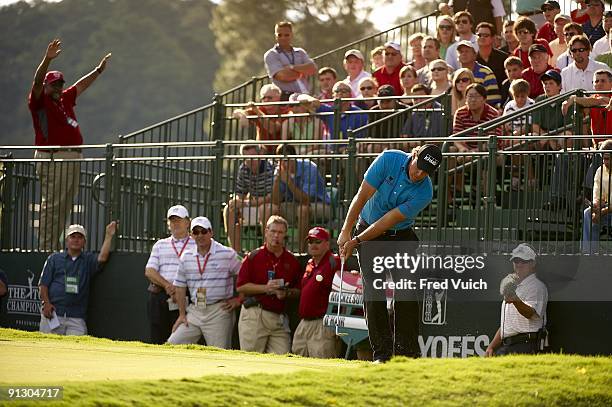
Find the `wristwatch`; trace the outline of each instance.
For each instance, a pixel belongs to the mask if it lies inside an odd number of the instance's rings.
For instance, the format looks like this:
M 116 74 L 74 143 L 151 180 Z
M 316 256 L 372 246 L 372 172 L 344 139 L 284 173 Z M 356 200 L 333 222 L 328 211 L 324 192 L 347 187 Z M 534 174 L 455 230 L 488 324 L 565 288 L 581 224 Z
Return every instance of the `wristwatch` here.
M 360 245 L 362 242 L 360 238 L 356 235 L 354 238 L 357 242 L 357 245 Z

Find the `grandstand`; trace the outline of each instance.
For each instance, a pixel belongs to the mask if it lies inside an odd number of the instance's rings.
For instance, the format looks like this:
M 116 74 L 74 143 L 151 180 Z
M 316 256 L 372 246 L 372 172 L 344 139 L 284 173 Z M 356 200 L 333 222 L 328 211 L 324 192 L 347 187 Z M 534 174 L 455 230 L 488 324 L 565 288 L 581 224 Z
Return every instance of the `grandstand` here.
M 385 148 L 409 149 L 409 142 L 433 142 L 442 145 L 445 159 L 434 181 L 434 201 L 420 215 L 415 226 L 426 252 L 445 250 L 456 254 L 483 253 L 502 258 L 520 241 L 531 242 L 542 255 L 579 255 L 583 225 L 584 198 L 591 192 L 584 183 L 594 152 L 581 147 L 593 137 L 584 131 L 587 118 L 575 107 L 570 125 L 546 134 L 516 136 L 506 130 L 515 119 L 531 125 L 531 117 L 574 95 L 582 96 L 590 93 L 575 89 L 454 135 L 450 93 L 432 97 L 394 96 L 385 99 L 411 100 L 412 105 L 406 109 L 386 111 L 341 112 L 343 99 L 328 100 L 334 111 L 330 113 L 283 113 L 248 118 L 252 120 L 299 119 L 308 125 L 326 115 L 339 123 L 343 115 L 368 114 L 369 123 L 342 134 L 339 124 L 323 140 L 292 139 L 282 141 L 296 147 L 298 154 L 284 157 L 275 155 L 243 156 L 239 154 L 241 144 L 256 137 L 256 126 L 242 127 L 232 112 L 258 99 L 259 88 L 270 81 L 267 77 L 254 77 L 241 85 L 215 96 L 212 103 L 125 135 L 112 144 L 83 146 L 86 158 L 79 160 L 81 179 L 70 222 L 83 224 L 90 232 L 89 248 L 100 247 L 104 225 L 116 218 L 121 223 L 114 245 L 116 260 L 111 262 L 112 276 L 130 273 L 121 292 L 109 292 L 110 280 L 101 281 L 92 305 L 94 334 L 116 338 L 142 339 L 143 315 L 144 280 L 141 270 L 154 242 L 168 234 L 164 220 L 166 209 L 177 202 L 187 206 L 192 214 L 210 217 L 217 240 L 225 242 L 227 237 L 223 224 L 223 209 L 236 187 L 235 182 L 240 164 L 246 159 L 308 159 L 316 163 L 325 180 L 325 191 L 331 198 L 329 212 L 310 223 L 328 226 L 336 236 L 368 164 Z M 11 265 L 15 270 L 15 277 L 25 285 L 23 270 L 39 271 L 45 256 L 37 240 L 40 192 L 32 156 L 35 147 L 2 146 L 10 155 L 0 161 L 0 192 L 2 196 L 0 214 L 0 266 Z M 341 63 L 346 50 L 358 48 L 366 55 L 375 47 L 388 41 L 398 41 L 407 52 L 409 36 L 416 32 L 435 33 L 437 11 L 368 37 L 360 39 L 314 58 L 319 67 L 330 66 L 342 71 Z M 401 137 L 403 126 L 417 113 L 432 114 L 436 112 L 442 116 L 441 133 L 435 137 L 405 139 Z M 241 251 L 248 251 L 261 245 L 261 232 L 256 223 L 244 227 Z M 109 303 L 125 301 L 124 294 L 129 291 L 140 293 L 130 298 L 134 313 L 124 314 L 115 306 L 113 320 L 102 312 Z M 558 139 L 563 147 L 560 151 L 542 151 L 534 148 L 535 141 Z M 477 151 L 458 153 L 449 149 L 455 141 L 469 141 L 479 143 Z M 601 255 L 612 250 L 611 228 L 601 232 Z M 290 225 L 288 248 L 298 252 L 297 228 Z M 582 267 L 598 267 L 606 261 L 605 256 L 595 256 Z M 609 353 L 609 346 L 591 343 L 588 351 Z M 35 320 L 36 312 L 18 318 Z M 277 145 L 280 141 L 261 141 L 262 145 Z M 288 107 L 301 102 L 275 102 Z M 16 326 L 32 329 L 33 325 L 12 323 Z M 569 339 L 570 333 L 559 328 L 559 333 Z M 275 104 L 255 102 L 256 106 L 270 106 Z M 574 135 L 559 135 L 565 130 L 571 130 Z M 519 178 L 520 188 L 513 184 L 513 178 Z M 559 310 L 567 311 L 570 306 L 558 305 Z M 575 352 L 582 349 L 564 344 Z M 380 129 L 385 129 L 386 136 L 380 137 Z M 532 174 L 535 182 L 527 183 Z

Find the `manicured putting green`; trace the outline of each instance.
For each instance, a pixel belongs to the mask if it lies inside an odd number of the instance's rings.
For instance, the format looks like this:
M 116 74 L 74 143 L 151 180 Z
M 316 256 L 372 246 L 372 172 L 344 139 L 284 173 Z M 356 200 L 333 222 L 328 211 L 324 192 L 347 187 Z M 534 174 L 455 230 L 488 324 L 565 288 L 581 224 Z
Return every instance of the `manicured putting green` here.
M 0 353 L 2 357 L 2 367 L 0 371 L 0 383 L 18 384 L 22 383 L 33 384 L 48 383 L 51 377 L 54 382 L 77 381 L 148 379 L 174 379 L 200 377 L 204 375 L 219 374 L 243 375 L 255 373 L 285 374 L 299 370 L 323 371 L 330 368 L 336 368 L 347 363 L 340 360 L 326 360 L 306 358 L 284 357 L 233 351 L 224 351 L 198 346 L 157 346 L 138 343 L 113 341 L 94 338 L 65 338 L 49 335 L 41 335 L 16 331 L 0 330 Z

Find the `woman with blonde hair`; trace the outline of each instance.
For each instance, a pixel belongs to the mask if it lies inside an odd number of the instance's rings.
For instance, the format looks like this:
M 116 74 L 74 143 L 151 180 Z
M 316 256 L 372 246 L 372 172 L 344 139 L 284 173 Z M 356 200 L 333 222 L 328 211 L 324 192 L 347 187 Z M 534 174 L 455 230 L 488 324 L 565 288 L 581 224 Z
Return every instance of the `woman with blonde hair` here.
M 374 77 L 363 77 L 359 82 L 358 86 L 361 93 L 361 98 L 372 98 L 377 96 L 378 88 L 378 83 Z M 377 104 L 377 100 L 359 100 L 354 102 L 354 105 L 364 110 L 367 110 Z
M 471 70 L 467 68 L 461 68 L 454 72 L 452 83 L 452 89 L 451 94 L 452 98 L 451 103 L 452 114 L 454 115 L 457 109 L 465 105 L 466 103 L 466 88 L 471 84 L 475 82 L 474 76 Z
M 451 86 L 449 78 L 449 71 L 450 69 L 448 65 L 443 59 L 437 59 L 429 63 L 429 67 L 431 74 L 432 81 L 431 82 L 431 95 L 434 96 L 439 95 L 446 92 Z
M 443 15 L 438 17 L 437 24 L 437 30 L 436 37 L 440 43 L 440 55 L 441 59 L 446 59 L 446 52 L 449 46 L 455 42 L 456 37 L 455 24 L 452 17 L 448 15 Z

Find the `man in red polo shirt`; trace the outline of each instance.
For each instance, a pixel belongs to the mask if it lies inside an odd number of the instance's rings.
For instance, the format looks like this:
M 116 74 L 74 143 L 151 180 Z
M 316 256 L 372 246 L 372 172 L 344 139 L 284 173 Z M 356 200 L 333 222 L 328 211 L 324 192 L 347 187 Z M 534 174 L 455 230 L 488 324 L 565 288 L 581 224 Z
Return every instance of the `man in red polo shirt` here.
M 548 64 L 549 55 L 545 47 L 540 44 L 533 44 L 529 49 L 529 60 L 530 64 L 522 73 L 522 78 L 530 84 L 530 92 L 529 97 L 533 99 L 543 94 L 544 94 L 544 89 L 540 78 L 542 74 L 550 70 L 557 70 Z
M 334 332 L 323 325 L 323 317 L 326 312 L 334 275 L 340 267 L 340 258 L 331 252 L 329 240 L 330 236 L 328 231 L 321 227 L 314 227 L 307 233 L 308 251 L 311 257 L 307 264 L 301 283 L 301 294 L 299 306 L 299 315 L 301 320 L 294 334 L 292 349 L 292 353 L 307 357 L 326 358 L 333 358 L 337 357 L 340 344 Z
M 301 267 L 294 255 L 284 247 L 285 238 L 288 226 L 287 222 L 284 218 L 274 215 L 268 219 L 265 230 L 265 242 L 263 246 L 251 252 L 243 261 L 236 283 L 237 290 L 240 295 L 245 297 L 242 307 L 238 325 L 241 350 L 268 353 L 284 354 L 290 352 L 290 336 L 289 321 L 285 312 L 286 298 L 297 298 L 300 293 L 299 285 L 300 281 Z
M 605 106 L 609 105 L 610 101 L 610 94 L 603 93 L 601 94 L 596 94 L 584 97 L 578 97 L 575 95 L 570 96 L 567 101 L 563 102 L 562 107 L 563 114 L 566 115 L 571 107 L 575 104 L 586 108 L 585 115 L 590 113 L 591 123 L 591 130 L 594 137 L 592 140 L 594 148 L 598 148 L 598 144 L 603 141 L 609 139 L 612 132 L 612 113 Z M 596 71 L 593 76 L 593 82 L 594 90 L 600 92 L 612 91 L 612 74 L 610 71 L 601 69 Z
M 103 57 L 98 66 L 67 89 L 63 89 L 64 83 L 63 73 L 56 71 L 47 71 L 50 64 L 61 52 L 61 41 L 55 38 L 48 46 L 42 61 L 36 71 L 33 84 L 28 99 L 28 106 L 31 113 L 35 132 L 35 145 L 40 147 L 35 152 L 35 159 L 82 159 L 81 146 L 83 140 L 74 110 L 76 100 L 97 78 L 105 69 L 110 53 Z M 46 251 L 59 249 L 59 238 L 65 227 L 66 220 L 71 210 L 74 196 L 78 191 L 80 167 L 78 162 L 38 162 L 36 169 L 41 185 L 41 197 L 39 231 L 39 248 Z M 61 149 L 49 149 L 44 146 L 71 146 Z
M 402 67 L 406 65 L 402 60 L 400 44 L 393 42 L 388 42 L 384 44 L 385 49 L 383 53 L 383 59 L 384 65 L 376 70 L 372 75 L 377 81 L 379 87 L 389 83 L 395 90 L 395 94 L 399 95 L 403 93 L 402 87 L 401 86 L 399 74 Z

